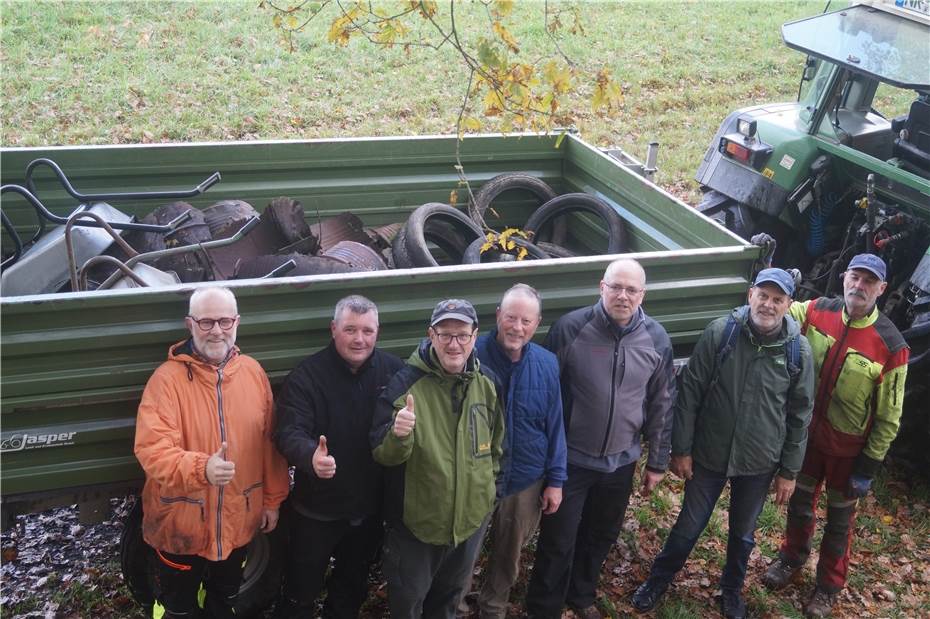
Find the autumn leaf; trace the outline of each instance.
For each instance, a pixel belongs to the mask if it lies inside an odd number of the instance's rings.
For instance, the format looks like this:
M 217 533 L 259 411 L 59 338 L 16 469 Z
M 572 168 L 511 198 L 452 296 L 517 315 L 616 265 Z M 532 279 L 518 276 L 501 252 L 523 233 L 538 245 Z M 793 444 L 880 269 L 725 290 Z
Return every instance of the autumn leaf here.
M 513 53 L 519 53 L 519 47 L 513 36 L 504 26 L 501 22 L 495 21 L 492 25 L 492 29 L 505 44 Z
M 481 122 L 476 118 L 470 116 L 462 118 L 462 123 L 466 131 L 479 131 L 482 126 Z

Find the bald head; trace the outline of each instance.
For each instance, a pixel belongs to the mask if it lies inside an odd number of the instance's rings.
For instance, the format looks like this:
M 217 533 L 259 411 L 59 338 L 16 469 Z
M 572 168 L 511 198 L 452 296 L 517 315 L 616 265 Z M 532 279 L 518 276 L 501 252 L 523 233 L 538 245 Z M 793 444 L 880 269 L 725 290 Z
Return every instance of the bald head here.
M 614 322 L 621 326 L 627 326 L 638 311 L 644 297 L 646 277 L 643 268 L 637 261 L 627 258 L 621 258 L 609 264 L 600 283 L 600 291 L 602 303 L 605 310 Z
M 229 288 L 218 286 L 208 286 L 196 290 L 189 299 L 189 315 L 196 316 L 204 304 L 220 303 L 230 310 L 232 314 L 238 314 L 237 302 L 233 293 Z

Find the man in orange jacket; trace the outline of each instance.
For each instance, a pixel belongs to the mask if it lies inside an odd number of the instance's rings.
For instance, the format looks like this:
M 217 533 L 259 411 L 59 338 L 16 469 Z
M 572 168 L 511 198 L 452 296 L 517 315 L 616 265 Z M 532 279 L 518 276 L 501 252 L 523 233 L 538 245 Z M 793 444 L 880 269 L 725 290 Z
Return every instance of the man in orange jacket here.
M 270 532 L 276 527 L 280 504 L 287 495 L 289 482 L 285 459 L 273 448 L 270 436 L 273 428 L 271 388 L 265 373 L 256 360 L 241 354 L 235 344 L 239 318 L 235 296 L 229 289 L 212 286 L 198 289 L 190 299 L 189 313 L 185 321 L 191 337 L 168 348 L 168 360 L 157 369 L 146 385 L 138 412 L 134 451 L 147 476 L 143 492 L 143 537 L 156 551 L 153 588 L 156 601 L 154 615 L 167 618 L 199 616 L 197 595 L 202 583 L 207 593 L 202 605 L 207 617 L 232 618 L 248 544 L 257 531 Z

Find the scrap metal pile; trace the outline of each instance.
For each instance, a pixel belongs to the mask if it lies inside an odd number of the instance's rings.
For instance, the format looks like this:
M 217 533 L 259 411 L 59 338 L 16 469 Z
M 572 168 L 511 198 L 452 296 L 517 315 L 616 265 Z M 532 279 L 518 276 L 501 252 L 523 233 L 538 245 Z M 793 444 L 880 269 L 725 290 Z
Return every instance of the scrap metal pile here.
M 2 261 L 2 296 L 8 296 L 117 288 L 162 286 L 176 283 L 339 273 L 515 260 L 571 257 L 577 253 L 565 246 L 569 236 L 567 214 L 581 212 L 600 218 L 607 233 L 606 254 L 626 251 L 625 223 L 615 209 L 595 196 L 582 193 L 557 194 L 537 177 L 520 173 L 503 174 L 485 182 L 464 211 L 447 204 L 429 202 L 415 209 L 405 222 L 369 227 L 351 211 L 309 223 L 302 203 L 289 197 L 271 199 L 260 214 L 249 202 L 233 199 L 221 200 L 201 210 L 180 199 L 201 194 L 221 179 L 217 171 L 193 189 L 173 192 L 83 194 L 74 189 L 59 166 L 49 159 L 36 159 L 27 168 L 25 185 L 3 185 L 0 194 L 17 193 L 35 208 L 39 226 L 30 241 L 24 242 L 5 213 L 1 221 L 14 249 Z M 540 203 L 523 226 L 498 232 L 489 228 L 484 219 L 496 198 L 508 191 L 528 192 Z M 81 204 L 68 218 L 52 214 L 36 196 L 32 175 L 38 166 L 50 167 L 68 193 Z M 116 200 L 175 199 L 151 211 L 138 222 L 108 203 Z M 46 220 L 60 225 L 45 233 Z

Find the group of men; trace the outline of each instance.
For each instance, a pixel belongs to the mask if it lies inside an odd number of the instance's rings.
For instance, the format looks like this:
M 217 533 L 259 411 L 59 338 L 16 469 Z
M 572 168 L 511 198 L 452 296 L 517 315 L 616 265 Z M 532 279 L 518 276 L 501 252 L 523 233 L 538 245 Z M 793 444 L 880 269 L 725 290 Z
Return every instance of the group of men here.
M 257 531 L 272 531 L 289 490 L 288 464 L 294 468 L 287 565 L 276 617 L 314 617 L 324 588 L 323 617 L 356 617 L 367 596 L 369 569 L 380 551 L 392 617 L 454 617 L 475 602 L 480 617 L 505 617 L 525 543 L 540 529 L 524 606 L 528 617 L 560 617 L 566 604 L 583 618 L 600 617 L 595 601 L 600 570 L 622 527 L 644 441 L 649 445 L 639 493 L 649 496 L 670 469 L 686 481 L 682 510 L 648 576 L 630 599 L 639 612 L 654 608 L 690 554 L 726 484 L 730 483 L 729 536 L 719 602 L 724 617 L 745 617 L 742 591 L 758 517 L 774 479 L 775 502 L 788 504 L 788 529 L 779 555 L 762 580 L 777 589 L 793 580 L 810 553 L 818 495 L 826 482 L 828 508 L 814 594 L 804 609 L 810 616 L 827 616 L 845 581 L 857 497 L 864 496 L 898 428 L 908 351 L 900 335 L 874 305 L 885 288 L 885 264 L 874 255 L 855 256 L 844 276 L 844 298 L 792 303 L 794 280 L 783 269 L 763 269 L 748 291 L 748 304 L 711 323 L 699 339 L 677 389 L 671 342 L 662 326 L 643 312 L 646 275 L 636 260 L 620 259 L 607 266 L 595 304 L 570 312 L 552 324 L 543 347 L 531 341 L 541 323 L 541 298 L 534 288 L 519 283 L 505 292 L 496 311 L 496 327 L 479 336 L 477 312 L 469 301 L 451 298 L 435 305 L 425 337 L 405 362 L 378 347 L 378 307 L 357 294 L 336 303 L 329 346 L 303 360 L 288 376 L 274 402 L 264 370 L 235 346 L 239 318 L 235 296 L 225 287 L 202 287 L 192 295 L 186 322 L 191 337 L 174 345 L 145 388 L 138 415 L 135 452 L 145 471 L 143 536 L 154 550 L 152 570 L 156 617 L 232 617 L 248 542 Z M 474 566 L 488 529 L 488 561 L 475 601 L 468 597 Z

